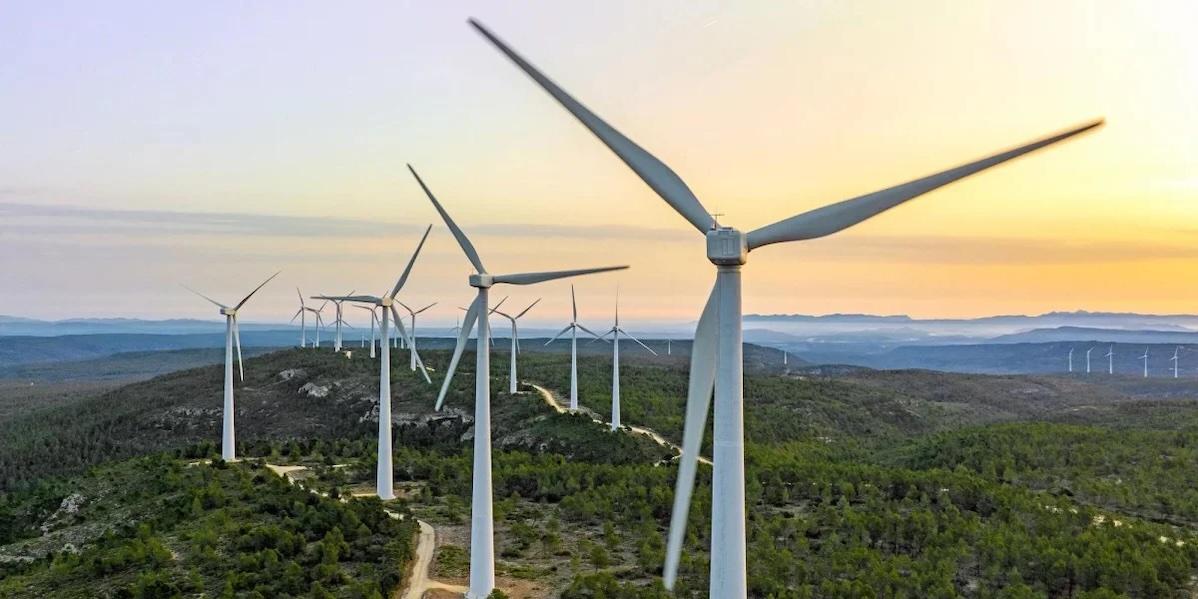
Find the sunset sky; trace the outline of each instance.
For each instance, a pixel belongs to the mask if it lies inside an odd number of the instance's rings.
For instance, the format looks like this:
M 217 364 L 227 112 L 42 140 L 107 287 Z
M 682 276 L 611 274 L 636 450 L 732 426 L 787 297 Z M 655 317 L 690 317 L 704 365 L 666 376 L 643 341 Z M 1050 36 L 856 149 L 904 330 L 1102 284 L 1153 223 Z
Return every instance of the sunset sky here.
M 745 268 L 745 312 L 869 312 L 933 317 L 1080 309 L 1198 313 L 1198 5 L 1193 2 L 1074 1 L 518 2 L 204 3 L 6 1 L 0 6 L 0 314 L 31 316 L 217 317 L 211 306 L 180 288 L 180 282 L 233 302 L 276 269 L 284 272 L 247 310 L 246 321 L 284 321 L 294 312 L 295 293 L 381 292 L 392 285 L 426 223 L 435 227 L 402 300 L 442 302 L 430 320 L 450 321 L 471 296 L 468 263 L 403 165 L 411 161 L 475 243 L 494 273 L 630 263 L 632 270 L 577 280 L 583 316 L 607 320 L 617 283 L 630 320 L 684 323 L 697 317 L 714 277 L 701 237 L 593 136 L 466 25 L 476 16 L 589 107 L 673 168 L 722 221 L 746 230 L 813 208 L 928 174 L 1096 117 L 1108 119 L 1099 131 L 954 184 L 831 238 L 761 248 Z M 568 313 L 568 282 L 494 291 L 522 304 L 544 295 L 535 322 L 557 322 Z

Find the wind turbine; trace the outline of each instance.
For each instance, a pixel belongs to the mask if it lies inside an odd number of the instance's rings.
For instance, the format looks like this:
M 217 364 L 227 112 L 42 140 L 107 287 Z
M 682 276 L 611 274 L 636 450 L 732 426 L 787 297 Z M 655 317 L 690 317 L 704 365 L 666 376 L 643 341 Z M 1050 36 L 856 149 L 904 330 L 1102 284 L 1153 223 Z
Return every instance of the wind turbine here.
M 505 303 L 509 296 L 505 296 L 493 306 L 492 306 L 488 312 L 488 323 L 489 321 L 489 315 L 494 313 Z M 493 337 L 489 339 L 489 346 L 494 350 L 495 343 Z M 457 308 L 463 312 L 468 312 L 470 308 L 459 306 Z M 455 330 L 460 331 L 461 327 L 459 325 L 454 327 Z M 490 330 L 489 325 L 487 330 Z
M 667 338 L 667 355 L 672 355 L 672 348 L 671 339 Z
M 1113 376 L 1113 343 L 1109 348 L 1108 353 L 1104 356 L 1108 358 L 1108 374 Z
M 599 335 L 591 331 L 578 322 L 577 308 L 574 288 L 571 284 L 572 316 L 571 322 L 556 335 L 544 344 L 547 346 L 567 332 L 571 332 L 571 368 L 570 391 L 570 410 L 575 411 L 579 410 L 578 391 L 577 358 L 577 331 L 580 329 L 598 339 Z
M 517 356 L 519 352 L 519 342 L 517 321 L 522 317 L 541 301 L 540 297 L 523 310 L 514 316 L 498 310 L 498 305 L 490 311 L 508 319 L 511 325 L 511 340 L 510 363 L 509 379 L 510 383 L 509 388 L 509 394 L 513 395 L 517 393 Z
M 656 356 L 656 352 L 620 327 L 619 323 L 618 302 L 619 295 L 617 289 L 614 326 L 596 340 L 612 336 L 613 357 L 612 394 L 612 405 L 611 430 L 616 431 L 621 427 L 620 396 L 619 345 L 620 333 L 622 333 L 651 353 Z
M 455 319 L 455 326 L 450 328 L 448 331 L 451 335 L 455 337 L 461 331 L 460 317 Z
M 378 318 L 375 306 L 354 306 L 356 307 L 370 312 L 371 318 L 371 335 L 370 356 L 373 360 L 376 356 L 375 346 L 376 344 L 375 325 L 378 320 Z
M 1073 359 L 1074 349 L 1070 348 L 1068 355 L 1068 372 L 1071 373 L 1073 372 Z
M 471 537 L 470 583 L 467 597 L 481 599 L 489 596 L 494 587 L 494 548 L 491 457 L 490 394 L 489 378 L 490 370 L 488 344 L 489 338 L 488 307 L 489 289 L 496 284 L 527 285 L 569 277 L 622 269 L 627 266 L 606 267 L 561 271 L 494 275 L 487 272 L 476 250 L 465 234 L 450 217 L 413 168 L 407 165 L 416 180 L 452 233 L 476 272 L 468 277 L 469 285 L 477 289 L 477 295 L 466 313 L 445 378 L 436 403 L 436 409 L 440 410 L 471 330 L 477 323 L 478 329 L 476 352 L 475 389 L 475 421 L 471 521 Z
M 233 307 L 226 306 L 189 287 L 184 287 L 220 308 L 220 314 L 226 318 L 226 335 L 223 410 L 222 443 L 221 455 L 224 461 L 231 461 L 235 459 L 235 411 L 233 393 L 233 349 L 235 344 L 237 354 L 240 377 L 244 382 L 244 375 L 237 319 L 238 312 L 254 294 L 280 273 L 276 272 L 252 291 Z
M 747 596 L 744 469 L 741 271 L 750 251 L 769 244 L 818 238 L 843 230 L 916 197 L 973 174 L 1099 126 L 1101 119 L 940 173 L 803 213 L 747 233 L 720 225 L 676 173 L 581 104 L 472 18 L 469 23 L 581 122 L 668 203 L 706 237 L 707 257 L 718 269 L 716 283 L 701 316 L 692 348 L 685 431 L 663 581 L 668 589 L 674 586 L 691 496 L 695 468 L 712 391 L 715 390 L 711 564 L 709 595 L 723 599 Z
M 1086 373 L 1089 374 L 1091 373 L 1091 353 L 1094 348 L 1092 347 L 1087 349 L 1086 354 Z
M 410 333 L 410 337 L 408 345 L 410 357 L 410 369 L 416 371 L 416 316 L 421 313 L 435 306 L 438 302 L 433 303 L 414 311 L 408 306 L 402 302 L 396 302 L 410 314 L 410 320 L 411 324 Z
M 1178 378 L 1179 374 L 1179 353 L 1181 348 L 1182 347 L 1178 346 L 1175 348 L 1175 352 L 1171 360 L 1173 364 L 1173 378 Z
M 290 322 L 294 322 L 297 317 L 301 319 L 301 348 L 306 347 L 306 314 L 309 310 L 305 304 L 303 296 L 298 287 L 296 289 L 300 303 L 300 307 L 292 318 Z
M 315 331 L 315 336 L 314 347 L 319 348 L 320 346 L 320 329 L 323 324 L 322 312 L 328 302 L 326 300 L 319 308 L 305 307 L 305 310 L 314 314 L 315 319 L 315 323 L 314 327 Z
M 1140 358 L 1143 362 L 1143 377 L 1146 378 L 1148 377 L 1148 367 L 1149 349 L 1147 345 L 1144 354 Z
M 374 308 L 381 308 L 380 338 L 384 340 L 381 346 L 379 408 L 378 452 L 376 476 L 376 486 L 379 498 L 385 500 L 394 499 L 393 487 L 391 401 L 390 384 L 390 347 L 386 341 L 389 333 L 389 317 L 393 316 L 400 335 L 406 338 L 407 334 L 403 322 L 395 308 L 395 297 L 404 285 L 431 229 L 429 224 L 414 253 L 391 291 L 385 292 L 381 297 L 371 296 L 346 296 L 337 299 L 365 304 Z M 418 355 L 417 364 L 426 381 L 432 383 Z
M 330 301 L 334 304 L 335 314 L 335 326 L 334 351 L 339 352 L 342 348 L 342 324 L 349 325 L 343 321 L 343 300 L 335 298 L 345 296 L 332 296 L 322 295 L 320 296 L 312 296 L 311 299 L 318 299 Z M 352 296 L 356 290 L 352 290 L 346 295 Z

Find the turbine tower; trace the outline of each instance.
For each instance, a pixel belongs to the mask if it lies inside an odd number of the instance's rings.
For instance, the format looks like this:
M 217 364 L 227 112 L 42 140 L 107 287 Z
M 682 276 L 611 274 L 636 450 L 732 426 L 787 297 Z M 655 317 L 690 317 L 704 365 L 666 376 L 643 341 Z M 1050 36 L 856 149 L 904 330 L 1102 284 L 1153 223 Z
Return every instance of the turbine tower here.
M 377 492 L 380 499 L 389 500 L 394 498 L 393 484 L 394 474 L 392 466 L 392 437 L 390 375 L 390 347 L 386 341 L 389 334 L 389 317 L 394 317 L 396 326 L 401 336 L 407 337 L 405 327 L 395 308 L 395 297 L 404 285 L 431 229 L 429 224 L 416 249 L 396 283 L 389 293 L 385 291 L 381 297 L 371 296 L 348 296 L 337 298 L 342 300 L 365 304 L 373 308 L 381 308 L 380 338 L 382 338 L 380 368 L 378 449 L 376 479 Z M 418 355 L 417 364 L 426 381 L 432 383 Z
M 335 324 L 334 351 L 337 352 L 341 351 L 343 343 L 342 328 L 343 324 L 349 325 L 343 321 L 343 300 L 333 299 L 331 296 L 323 295 L 321 296 L 314 296 L 310 299 L 320 299 L 330 301 L 334 304 L 335 316 Z M 356 290 L 351 290 L 347 295 L 352 296 Z
M 1113 376 L 1113 343 L 1109 349 L 1107 354 L 1104 356 L 1108 358 L 1108 374 Z
M 1139 359 L 1143 361 L 1143 377 L 1146 378 L 1148 377 L 1148 367 L 1149 349 L 1147 345 L 1144 354 Z
M 517 355 L 520 351 L 519 346 L 518 328 L 517 321 L 522 317 L 541 301 L 540 297 L 523 310 L 514 316 L 508 314 L 498 310 L 498 305 L 490 311 L 508 319 L 511 325 L 511 348 L 510 352 L 509 389 L 509 394 L 513 395 L 517 393 Z
M 578 322 L 577 308 L 574 288 L 571 284 L 572 316 L 571 322 L 556 335 L 544 344 L 547 346 L 567 332 L 571 332 L 571 368 L 570 391 L 570 402 L 569 409 L 576 412 L 579 408 L 578 393 L 577 358 L 577 331 L 581 329 L 597 339 L 600 337 Z
M 709 595 L 722 599 L 747 596 L 744 467 L 741 269 L 751 251 L 770 244 L 818 238 L 843 230 L 912 199 L 960 179 L 1099 126 L 1101 119 L 962 166 L 886 189 L 803 213 L 747 233 L 720 225 L 677 174 L 573 98 L 472 18 L 469 23 L 582 123 L 706 238 L 707 257 L 717 268 L 716 282 L 700 319 L 691 352 L 690 389 L 688 395 L 684 439 L 664 575 L 665 586 L 669 589 L 674 586 L 694 480 L 694 471 L 713 388 L 715 392 L 711 563 Z
M 409 349 L 410 361 L 410 369 L 416 371 L 416 316 L 421 313 L 435 306 L 438 302 L 434 302 L 424 307 L 414 311 L 408 306 L 402 302 L 396 302 L 410 314 L 410 320 L 411 324 L 410 331 L 410 338 L 407 344 Z
M 1074 349 L 1070 348 L 1068 355 L 1068 372 L 1071 373 L 1073 372 L 1073 359 Z
M 466 312 L 435 408 L 440 410 L 472 328 L 478 326 L 475 379 L 475 421 L 471 521 L 471 549 L 469 590 L 465 596 L 471 599 L 483 599 L 491 594 L 495 584 L 493 515 L 491 463 L 490 387 L 488 304 L 489 290 L 495 284 L 527 285 L 574 276 L 623 269 L 627 266 L 606 267 L 550 272 L 493 275 L 487 272 L 476 250 L 465 234 L 451 218 L 412 167 L 407 165 L 416 180 L 452 233 L 476 272 L 468 277 L 469 285 L 477 289 L 477 296 Z
M 622 333 L 651 353 L 656 356 L 656 352 L 620 327 L 619 323 L 618 302 L 619 294 L 617 288 L 614 324 L 613 327 L 596 340 L 603 339 L 610 335 L 612 336 L 613 355 L 612 360 L 613 365 L 612 384 L 612 403 L 611 430 L 616 431 L 621 427 L 620 396 L 619 344 L 620 333 Z
M 1182 347 L 1178 346 L 1175 348 L 1175 352 L 1170 361 L 1173 363 L 1173 378 L 1178 378 L 1179 374 L 1179 353 L 1181 348 Z
M 376 353 L 375 349 L 376 343 L 376 339 L 375 326 L 378 319 L 376 307 L 372 305 L 373 306 L 354 306 L 356 307 L 370 312 L 371 318 L 371 335 L 370 356 L 372 359 L 376 357 Z
M 221 457 L 225 461 L 233 461 L 235 457 L 235 412 L 233 392 L 233 353 L 235 344 L 240 378 L 244 383 L 244 375 L 237 317 L 238 312 L 254 294 L 279 274 L 277 271 L 231 308 L 212 299 L 195 290 L 185 286 L 189 290 L 219 307 L 221 315 L 226 317 L 226 335 L 224 385 L 222 437 Z
M 297 317 L 301 319 L 301 348 L 306 347 L 306 313 L 309 311 L 304 302 L 304 299 L 298 287 L 296 289 L 300 303 L 300 307 L 290 321 L 292 324 Z
M 1086 373 L 1089 374 L 1091 373 L 1091 353 L 1094 348 L 1092 347 L 1087 349 L 1086 354 Z

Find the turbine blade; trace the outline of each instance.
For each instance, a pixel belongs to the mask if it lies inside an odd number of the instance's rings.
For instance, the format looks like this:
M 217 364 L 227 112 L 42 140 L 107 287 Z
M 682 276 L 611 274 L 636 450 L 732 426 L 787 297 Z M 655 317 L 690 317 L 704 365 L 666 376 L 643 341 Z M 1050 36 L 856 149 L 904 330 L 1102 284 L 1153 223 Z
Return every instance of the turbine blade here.
M 499 275 L 494 276 L 494 282 L 521 285 L 527 285 L 569 277 L 626 269 L 628 265 L 604 267 L 570 270 L 531 273 L 522 273 Z
M 301 306 L 302 308 L 305 304 L 304 303 L 304 299 L 302 295 L 302 293 L 298 287 L 296 287 L 297 295 L 299 298 Z
M 513 318 L 518 319 L 524 315 L 532 309 L 536 305 L 541 301 L 541 298 L 538 298 L 522 311 Z
M 288 322 L 293 323 L 295 319 L 299 317 L 302 313 L 304 308 L 300 308 L 292 318 L 292 319 Z
M 479 301 L 477 297 L 468 310 L 459 332 L 457 342 L 449 365 L 446 371 L 445 378 L 437 399 L 435 408 L 438 412 L 442 406 L 457 365 L 464 350 L 467 339 L 474 326 L 480 310 Z M 477 348 L 476 351 L 486 351 L 486 348 Z M 485 376 L 485 374 L 476 373 L 476 376 Z
M 1104 123 L 1101 119 L 979 160 L 893 187 L 829 205 L 794 216 L 760 228 L 747 234 L 748 250 L 774 243 L 816 238 L 831 234 L 855 225 L 907 201 L 968 176 L 1098 127 Z
M 244 383 L 244 371 L 241 347 L 240 343 L 238 322 L 236 316 L 232 316 L 232 324 L 233 334 L 237 352 L 239 371 L 240 369 L 240 378 Z
M 416 363 L 424 377 L 427 383 L 431 384 L 431 380 L 423 364 L 408 332 L 397 312 L 393 304 L 390 309 L 401 336 L 408 344 L 409 350 L 413 353 Z
M 593 336 L 598 338 L 600 336 L 588 329 L 584 326 L 580 324 L 576 323 L 575 326 Z
M 489 310 L 489 313 L 496 313 L 497 311 L 503 304 L 507 300 L 509 296 L 505 296 Z
M 559 338 L 571 329 L 574 325 L 573 323 L 568 325 L 564 328 L 552 338 L 544 344 L 547 346 Z
M 239 309 L 258 291 L 264 286 L 276 277 L 282 272 L 280 271 L 272 275 L 252 291 L 246 296 L 236 305 L 234 309 Z
M 620 332 L 624 334 L 627 337 L 632 340 L 651 353 L 656 356 L 656 352 L 649 347 L 638 339 L 630 334 L 626 331 L 620 328 Z
M 394 298 L 398 293 L 405 283 L 418 256 L 426 240 L 432 226 L 430 223 L 427 227 L 415 251 L 406 266 L 404 270 L 388 297 Z
M 465 234 L 452 219 L 444 209 L 416 172 L 412 166 L 408 163 L 408 168 L 445 222 L 469 260 L 479 274 L 486 272 L 479 256 L 476 250 Z
M 414 314 L 409 306 L 408 306 L 401 301 L 396 300 L 396 304 L 397 303 L 407 311 L 411 314 L 415 315 Z
M 714 386 L 717 352 L 718 321 L 717 317 L 719 286 L 717 282 L 698 322 L 692 348 L 684 434 L 667 547 L 666 560 L 663 572 L 666 589 L 672 589 L 676 578 L 690 508 L 699 453 L 706 426 Z
M 419 314 L 437 305 L 437 301 L 432 303 L 416 311 L 415 314 Z
M 553 97 L 606 145 L 672 207 L 703 234 L 712 228 L 714 220 L 682 179 L 666 165 L 601 119 L 546 77 L 477 21 L 470 18 L 469 23 Z
M 608 336 L 613 334 L 614 330 L 609 330 L 602 335 L 593 339 L 588 343 L 594 343 L 601 340 L 605 340 Z
M 576 298 L 575 289 L 572 283 L 570 287 L 571 289 L 572 315 L 572 322 L 577 322 L 578 318 L 577 313 Z
M 185 285 L 181 285 L 181 286 L 195 294 L 212 303 L 223 309 L 227 309 L 229 306 L 224 305 L 197 291 Z

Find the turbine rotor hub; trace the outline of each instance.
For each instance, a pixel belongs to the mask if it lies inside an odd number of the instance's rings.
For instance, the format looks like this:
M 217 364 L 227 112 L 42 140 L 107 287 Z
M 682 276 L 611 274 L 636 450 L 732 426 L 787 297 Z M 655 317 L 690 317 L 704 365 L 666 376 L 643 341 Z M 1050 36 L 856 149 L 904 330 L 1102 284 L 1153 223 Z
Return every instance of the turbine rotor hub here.
M 222 308 L 220 311 L 221 314 L 227 316 L 236 316 L 236 310 L 232 308 Z
M 474 274 L 469 276 L 469 285 L 478 288 L 489 288 L 493 286 L 494 282 L 494 278 L 491 274 L 484 273 Z
M 706 233 L 707 247 L 707 256 L 712 263 L 721 266 L 738 266 L 746 263 L 748 251 L 746 235 L 740 231 L 733 228 L 720 226 L 712 229 Z
M 393 298 L 384 296 L 386 297 L 381 298 L 378 305 L 385 308 L 390 308 L 393 304 Z

